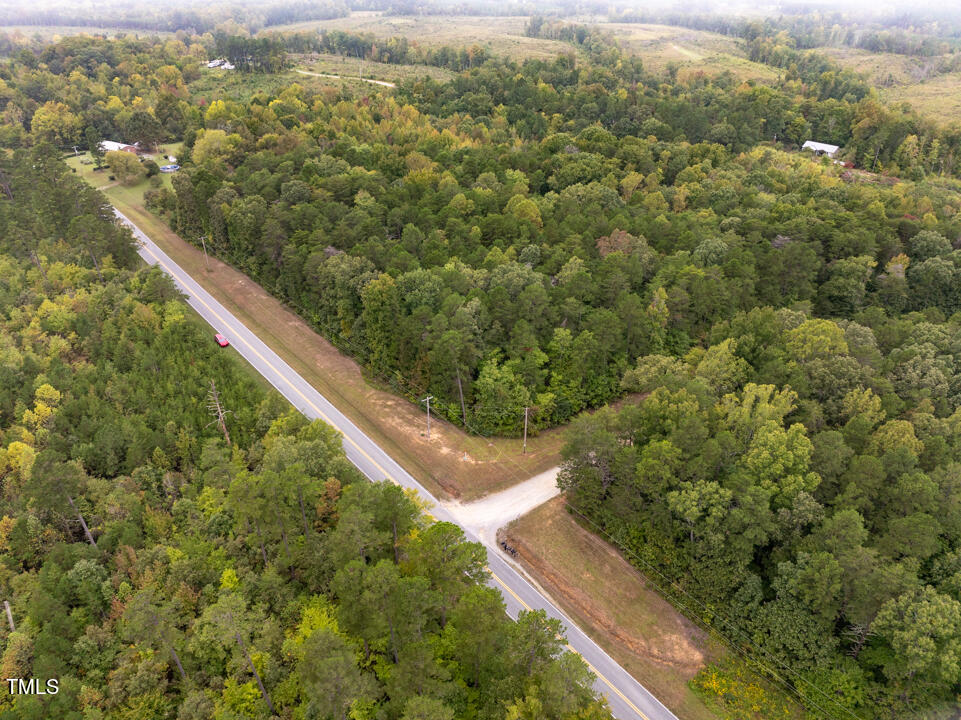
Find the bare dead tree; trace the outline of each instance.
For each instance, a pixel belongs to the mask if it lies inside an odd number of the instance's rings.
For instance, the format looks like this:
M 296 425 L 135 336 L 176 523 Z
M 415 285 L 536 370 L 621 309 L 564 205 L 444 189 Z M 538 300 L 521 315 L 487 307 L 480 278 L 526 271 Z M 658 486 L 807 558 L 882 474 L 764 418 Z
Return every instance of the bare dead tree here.
M 214 417 L 213 421 L 206 426 L 208 427 L 214 424 L 218 425 L 224 435 L 227 446 L 231 445 L 229 433 L 225 421 L 225 415 L 233 411 L 225 410 L 213 380 L 211 380 L 211 389 L 208 395 L 208 401 L 207 405 L 208 409 Z
M 49 281 L 45 270 L 39 257 L 35 251 L 31 249 L 30 256 L 32 261 L 36 266 L 40 272 L 43 278 L 45 285 L 49 285 Z
M 8 178 L 7 179 L 6 173 L 0 170 L 0 190 L 2 190 L 9 200 L 13 201 L 14 197 L 11 185 Z
M 72 498 L 68 493 L 66 497 L 72 509 L 77 515 L 82 527 L 87 540 L 93 547 L 97 548 L 97 545 L 82 514 L 78 511 Z
M 88 246 L 88 251 L 94 264 L 100 282 L 104 282 L 104 279 L 99 262 L 91 247 Z
M 275 712 L 274 708 L 260 676 L 246 648 L 239 631 L 235 631 L 234 635 L 235 639 L 249 666 L 256 680 L 263 697 L 272 714 Z M 231 613 L 226 614 L 231 626 L 236 627 Z
M 157 630 L 163 642 L 167 645 L 176 664 L 183 681 L 187 683 L 188 679 L 179 657 L 173 645 L 169 640 L 165 629 L 161 624 L 156 614 L 152 610 L 147 609 L 152 623 Z
M 10 629 L 11 632 L 15 632 L 15 626 L 11 607 L 9 601 L 5 600 L 3 602 Z
M 305 510 L 302 487 L 299 483 L 297 488 L 299 504 L 301 512 L 304 530 L 304 535 L 305 541 L 309 539 L 309 528 Z
M 272 504 L 273 511 L 281 532 L 282 539 L 285 550 L 285 553 L 288 559 L 291 557 L 290 549 L 289 547 L 285 524 L 277 508 L 277 504 Z
M 844 631 L 844 635 L 850 639 L 853 644 L 847 653 L 856 659 L 869 639 L 877 633 L 871 630 L 870 625 L 865 624 L 853 623 Z
M 264 536 L 258 519 L 255 519 L 255 526 L 257 533 L 259 541 L 259 545 L 261 553 L 265 568 L 268 564 L 268 559 L 264 543 Z

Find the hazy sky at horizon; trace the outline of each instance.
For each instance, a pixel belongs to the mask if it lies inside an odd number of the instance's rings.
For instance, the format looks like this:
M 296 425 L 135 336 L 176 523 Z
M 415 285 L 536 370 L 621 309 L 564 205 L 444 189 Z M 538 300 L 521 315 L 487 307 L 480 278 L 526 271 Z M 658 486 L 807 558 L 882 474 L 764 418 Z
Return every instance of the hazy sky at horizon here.
M 723 14 L 758 14 L 796 12 L 801 8 L 825 13 L 842 12 L 857 12 L 876 17 L 888 15 L 924 13 L 944 17 L 956 17 L 961 21 L 961 2 L 954 0 L 729 0 L 610 0 L 610 6 L 619 10 L 627 8 L 666 10 L 675 10 L 681 12 L 715 12 Z M 59 9 L 79 11 L 92 11 L 122 7 L 134 7 L 158 9 L 185 8 L 215 8 L 219 6 L 243 6 L 253 8 L 260 6 L 286 4 L 285 0 L 0 0 L 4 7 L 40 11 Z M 426 0 L 430 5 L 491 5 L 493 0 Z M 584 6 L 576 0 L 543 0 L 544 9 L 569 6 L 575 11 L 578 5 Z M 541 4 L 538 0 L 500 0 L 506 8 L 521 6 L 527 8 Z M 603 0 L 599 5 L 609 4 Z

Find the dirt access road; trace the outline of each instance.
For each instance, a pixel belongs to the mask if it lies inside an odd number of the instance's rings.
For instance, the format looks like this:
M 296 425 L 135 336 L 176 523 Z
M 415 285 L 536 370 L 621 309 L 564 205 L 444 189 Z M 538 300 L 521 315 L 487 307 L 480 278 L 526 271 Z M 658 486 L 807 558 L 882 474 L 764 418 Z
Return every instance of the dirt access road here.
M 397 84 L 387 81 L 383 81 L 370 78 L 344 76 L 331 74 L 311 72 L 300 69 L 295 69 L 295 72 L 305 75 L 316 77 L 334 79 L 357 80 L 386 87 L 395 88 Z
M 459 524 L 470 529 L 484 542 L 493 548 L 497 548 L 496 535 L 498 529 L 538 507 L 560 493 L 556 483 L 559 467 L 555 467 L 500 492 L 489 495 L 475 502 L 465 503 L 450 501 L 441 504 L 456 518 Z
M 309 418 L 322 420 L 342 434 L 345 455 L 365 476 L 374 481 L 389 480 L 416 493 L 432 507 L 435 519 L 460 523 L 459 519 L 448 512 L 432 494 L 378 445 L 282 359 L 225 307 L 206 291 L 127 218 L 115 210 L 120 220 L 131 229 L 139 244 L 138 251 L 146 262 L 159 265 L 170 275 L 189 303 L 215 330 L 230 337 L 232 347 L 294 406 Z M 511 617 L 517 617 L 522 610 L 542 610 L 565 626 L 567 646 L 581 655 L 596 676 L 594 688 L 606 696 L 613 714 L 621 720 L 678 720 L 675 716 L 595 642 L 580 629 L 488 544 L 487 569 L 490 575 L 488 584 L 502 592 L 506 608 Z M 528 502 L 532 502 L 554 482 L 549 474 L 529 486 L 543 488 L 537 491 L 528 488 Z M 467 539 L 475 540 L 471 526 L 464 528 Z

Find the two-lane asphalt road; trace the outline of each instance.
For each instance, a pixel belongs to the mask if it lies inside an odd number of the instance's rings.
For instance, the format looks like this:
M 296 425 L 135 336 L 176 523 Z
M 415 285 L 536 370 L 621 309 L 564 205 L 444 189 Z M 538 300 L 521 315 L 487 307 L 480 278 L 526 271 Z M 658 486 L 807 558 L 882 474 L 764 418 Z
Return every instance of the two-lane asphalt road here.
M 342 432 L 345 454 L 368 478 L 378 481 L 389 479 L 405 487 L 414 489 L 434 506 L 431 512 L 437 519 L 457 523 L 456 519 L 428 491 L 236 318 L 176 264 L 124 215 L 115 210 L 119 219 L 131 229 L 139 244 L 139 254 L 149 264 L 157 264 L 172 276 L 178 288 L 185 294 L 190 305 L 217 331 L 225 335 L 235 349 L 285 397 L 308 417 L 322 420 Z M 577 627 L 501 557 L 498 548 L 486 544 L 492 585 L 501 590 L 510 615 L 515 618 L 521 609 L 542 609 L 562 622 L 566 630 L 568 647 L 581 655 L 597 676 L 596 688 L 606 696 L 616 717 L 622 720 L 677 720 L 675 716 Z M 479 541 L 470 528 L 461 526 L 470 541 Z

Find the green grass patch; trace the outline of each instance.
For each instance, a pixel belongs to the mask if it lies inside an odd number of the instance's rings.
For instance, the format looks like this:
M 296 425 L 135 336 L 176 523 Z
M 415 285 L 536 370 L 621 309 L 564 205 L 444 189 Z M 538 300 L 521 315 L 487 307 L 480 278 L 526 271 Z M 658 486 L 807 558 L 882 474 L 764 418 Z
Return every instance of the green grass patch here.
M 314 89 L 339 85 L 343 81 L 308 76 L 298 73 L 293 70 L 273 74 L 247 73 L 217 69 L 211 69 L 204 67 L 199 78 L 187 84 L 191 96 L 198 102 L 202 101 L 207 104 L 216 100 L 229 98 L 241 102 L 248 102 L 250 98 L 260 93 L 271 95 L 277 95 L 284 89 L 295 83 L 307 88 Z
M 961 71 L 942 72 L 954 56 L 913 57 L 888 53 L 874 53 L 852 48 L 825 47 L 817 49 L 832 58 L 842 66 L 863 74 L 872 85 L 877 87 L 882 100 L 886 104 L 907 102 L 918 112 L 939 123 L 947 124 L 961 112 Z
M 365 78 L 400 83 L 409 79 L 420 79 L 426 76 L 441 82 L 447 81 L 456 75 L 451 71 L 427 65 L 408 65 L 380 63 L 362 59 L 328 54 L 312 54 L 295 57 L 297 67 L 313 72 L 337 75 L 347 78 Z
M 615 548 L 577 523 L 566 509 L 563 498 L 558 497 L 538 507 L 501 531 L 507 542 L 518 550 L 520 563 L 573 620 L 624 668 L 654 693 L 657 698 L 684 720 L 718 720 L 713 708 L 689 683 L 708 667 L 725 657 L 727 649 L 688 619 L 653 589 L 645 576 L 629 564 Z

